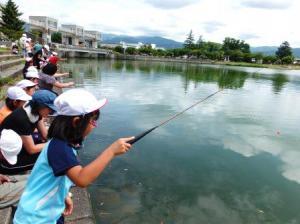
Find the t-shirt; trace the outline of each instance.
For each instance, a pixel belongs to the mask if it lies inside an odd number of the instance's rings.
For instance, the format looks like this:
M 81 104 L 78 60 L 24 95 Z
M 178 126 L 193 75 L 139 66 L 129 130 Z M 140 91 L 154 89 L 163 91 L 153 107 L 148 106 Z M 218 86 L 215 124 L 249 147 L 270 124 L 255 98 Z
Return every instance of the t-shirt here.
M 5 104 L 0 110 L 0 125 L 6 117 L 12 112 Z
M 44 89 L 52 91 L 54 83 L 58 80 L 55 79 L 55 77 L 45 74 L 41 72 L 40 74 L 39 72 L 39 87 L 40 89 Z
M 33 66 L 36 66 L 38 70 L 39 68 L 40 70 L 40 61 L 43 61 L 41 60 L 42 54 L 42 50 L 38 50 L 37 52 L 36 50 L 33 56 L 33 60 L 32 58 L 33 62 Z
M 38 122 L 41 118 L 37 118 L 35 122 L 31 122 L 26 112 L 24 108 L 19 108 L 15 110 L 9 115 L 8 115 L 1 125 L 1 129 L 11 129 L 15 131 L 18 135 L 22 136 L 31 136 L 37 126 Z M 0 164 L 0 173 L 7 174 L 15 174 L 28 170 L 32 169 L 33 166 L 39 154 L 40 153 L 32 154 L 27 153 L 27 152 L 23 145 L 22 148 L 19 154 L 18 155 L 17 162 L 14 166 L 8 163 L 2 162 Z M 27 108 L 26 110 L 28 110 L 28 106 Z
M 25 224 L 40 223 L 55 224 L 65 209 L 65 205 L 64 201 L 68 193 L 70 188 L 73 184 L 71 180 L 66 176 L 66 172 L 73 167 L 79 165 L 75 150 L 64 141 L 57 139 L 50 140 L 42 151 L 32 171 L 23 194 L 18 205 L 18 207 L 14 217 L 13 224 Z

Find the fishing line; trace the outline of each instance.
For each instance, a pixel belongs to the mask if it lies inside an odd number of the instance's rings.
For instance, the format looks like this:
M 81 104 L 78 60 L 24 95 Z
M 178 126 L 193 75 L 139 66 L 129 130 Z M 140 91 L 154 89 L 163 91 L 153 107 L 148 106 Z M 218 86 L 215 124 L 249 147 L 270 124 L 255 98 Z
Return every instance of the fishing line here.
M 145 131 L 140 134 L 136 136 L 134 136 L 135 138 L 131 140 L 128 141 L 129 144 L 133 144 L 138 141 L 145 136 L 151 132 L 159 127 L 163 126 L 164 125 L 182 114 L 193 107 L 205 101 L 215 95 L 224 90 L 222 89 L 219 90 L 209 95 L 203 99 L 200 100 L 196 102 L 192 105 L 180 112 L 165 120 L 160 123 L 154 127 Z

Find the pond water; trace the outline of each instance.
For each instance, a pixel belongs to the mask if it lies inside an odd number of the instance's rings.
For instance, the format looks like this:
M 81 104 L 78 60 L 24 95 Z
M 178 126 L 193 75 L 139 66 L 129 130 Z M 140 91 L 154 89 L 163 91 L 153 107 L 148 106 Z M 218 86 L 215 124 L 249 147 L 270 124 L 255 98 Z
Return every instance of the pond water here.
M 221 88 L 225 89 L 205 102 L 193 108 L 169 123 L 157 129 L 135 144 L 129 153 L 115 158 L 93 185 L 89 187 L 94 213 L 98 223 L 204 223 L 229 224 L 252 223 L 292 224 L 300 223 L 300 125 L 300 71 L 287 72 L 267 69 L 196 65 L 190 65 L 178 63 L 159 63 L 126 61 L 87 60 L 77 59 L 62 63 L 63 70 L 73 72 L 73 77 L 77 87 L 83 87 L 94 93 L 98 97 L 108 97 L 108 103 L 102 110 L 97 129 L 86 139 L 84 149 L 79 152 L 83 164 L 90 162 L 106 147 L 119 137 L 135 135 L 150 128 Z

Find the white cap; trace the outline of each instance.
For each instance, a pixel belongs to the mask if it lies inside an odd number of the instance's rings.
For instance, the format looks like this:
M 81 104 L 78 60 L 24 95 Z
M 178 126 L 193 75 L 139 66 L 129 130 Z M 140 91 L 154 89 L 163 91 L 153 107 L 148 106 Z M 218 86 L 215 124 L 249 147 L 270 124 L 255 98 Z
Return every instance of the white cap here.
M 22 146 L 22 140 L 20 136 L 15 132 L 13 130 L 7 129 L 3 129 L 1 133 L 0 140 L 0 149 L 3 156 L 7 161 L 9 164 L 13 165 L 17 163 L 17 156 L 21 150 Z
M 27 101 L 31 100 L 32 98 L 30 95 L 26 94 L 26 92 L 21 88 L 17 86 L 12 86 L 14 87 L 9 87 L 7 91 L 7 97 L 12 100 L 16 100 Z
M 58 53 L 53 51 L 52 54 L 52 55 L 57 56 L 58 54 Z
M 29 80 L 24 79 L 24 80 L 19 81 L 16 85 L 16 86 L 21 88 L 24 89 L 24 88 L 36 86 L 37 84 Z
M 24 32 L 22 35 L 23 37 L 27 37 L 27 36 Z
M 65 92 L 60 95 L 55 99 L 54 104 L 57 108 L 57 114 L 60 115 L 72 116 L 88 114 L 89 113 L 95 111 L 99 109 L 105 105 L 107 101 L 106 97 L 100 101 L 96 99 L 96 97 L 89 92 L 83 89 L 72 89 Z
M 31 71 L 38 72 L 37 68 L 34 66 L 29 66 L 27 70 L 28 72 Z
M 50 49 L 49 45 L 45 44 L 44 47 L 48 52 Z
M 38 72 L 30 71 L 26 73 L 26 78 L 35 78 L 39 79 L 39 77 Z
M 27 69 L 26 78 L 38 78 L 39 80 L 38 70 L 33 66 L 31 66 Z

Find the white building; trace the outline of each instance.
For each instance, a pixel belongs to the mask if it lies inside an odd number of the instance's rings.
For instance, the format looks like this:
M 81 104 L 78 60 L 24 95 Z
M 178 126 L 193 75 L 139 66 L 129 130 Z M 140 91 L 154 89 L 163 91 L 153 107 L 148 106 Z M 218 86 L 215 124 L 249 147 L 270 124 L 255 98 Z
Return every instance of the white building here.
M 41 32 L 41 37 L 45 43 L 51 43 L 51 35 L 55 32 L 60 32 L 62 35 L 62 44 L 77 46 L 94 48 L 98 48 L 97 47 L 101 40 L 101 36 L 100 32 L 91 30 L 84 30 L 84 27 L 78 25 L 72 24 L 62 24 L 61 27 L 58 27 L 58 20 L 49 17 L 43 16 L 29 16 L 29 23 L 25 27 L 25 32 L 31 32 L 35 30 Z
M 64 44 L 78 46 L 84 46 L 84 28 L 81 26 L 76 25 L 72 24 L 62 24 L 59 30 L 62 34 L 62 43 Z
M 101 36 L 100 32 L 96 31 L 89 30 L 85 30 L 84 32 L 84 36 L 85 44 L 87 47 L 97 48 L 101 41 Z
M 56 19 L 48 17 L 42 16 L 29 16 L 29 28 L 31 31 L 34 30 L 40 31 L 42 35 L 41 38 L 43 38 L 47 44 L 48 43 L 51 42 L 51 34 L 58 31 L 58 22 Z

